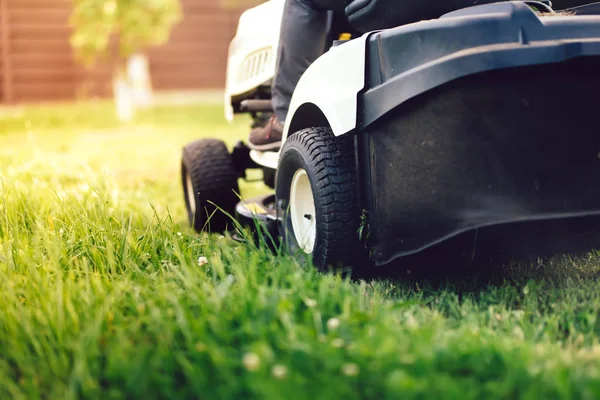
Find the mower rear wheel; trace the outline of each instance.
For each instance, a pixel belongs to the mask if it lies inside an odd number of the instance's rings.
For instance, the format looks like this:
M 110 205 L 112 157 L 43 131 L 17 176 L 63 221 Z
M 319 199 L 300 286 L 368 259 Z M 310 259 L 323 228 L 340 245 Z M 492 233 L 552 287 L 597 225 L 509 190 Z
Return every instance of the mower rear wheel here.
M 321 269 L 344 266 L 356 267 L 356 262 L 362 259 L 364 247 L 360 244 L 358 232 L 360 224 L 360 213 L 357 194 L 357 185 L 352 138 L 344 136 L 336 138 L 330 128 L 308 128 L 295 133 L 286 140 L 281 150 L 276 179 L 276 196 L 278 217 L 280 218 L 280 233 L 289 250 L 310 255 L 315 266 Z
M 224 142 L 214 139 L 203 139 L 191 143 L 184 147 L 181 165 L 181 175 L 185 201 L 190 225 L 198 232 L 205 230 L 221 234 L 229 228 L 233 228 L 233 224 L 230 216 L 234 215 L 236 205 L 239 199 L 237 193 L 239 194 L 238 175 L 231 156 Z

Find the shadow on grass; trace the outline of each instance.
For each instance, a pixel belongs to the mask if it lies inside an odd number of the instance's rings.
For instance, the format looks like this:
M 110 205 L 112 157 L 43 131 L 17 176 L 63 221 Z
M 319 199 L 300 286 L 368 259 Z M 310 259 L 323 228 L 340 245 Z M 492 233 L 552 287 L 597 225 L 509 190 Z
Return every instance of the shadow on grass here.
M 487 228 L 457 236 L 418 254 L 400 259 L 389 265 L 352 273 L 352 279 L 357 281 L 382 282 L 404 287 L 427 287 L 432 290 L 449 290 L 459 294 L 479 291 L 486 288 L 509 285 L 522 288 L 531 281 L 542 282 L 558 288 L 578 282 L 598 281 L 600 277 L 600 216 L 592 217 L 513 224 Z M 254 228 L 240 236 L 248 242 L 259 248 L 265 246 L 265 242 L 258 239 Z M 178 226 L 189 227 L 188 220 L 182 219 L 175 221 Z M 342 275 L 349 276 L 348 271 L 341 271 Z
M 435 246 L 420 254 L 400 259 L 392 264 L 374 269 L 371 274 L 359 278 L 380 281 L 390 281 L 404 285 L 426 285 L 432 288 L 445 288 L 452 287 L 458 291 L 470 291 L 493 285 L 511 284 L 522 287 L 529 281 L 543 281 L 559 287 L 567 282 L 599 280 L 600 274 L 600 216 L 593 217 L 515 224 L 483 229 L 461 235 Z

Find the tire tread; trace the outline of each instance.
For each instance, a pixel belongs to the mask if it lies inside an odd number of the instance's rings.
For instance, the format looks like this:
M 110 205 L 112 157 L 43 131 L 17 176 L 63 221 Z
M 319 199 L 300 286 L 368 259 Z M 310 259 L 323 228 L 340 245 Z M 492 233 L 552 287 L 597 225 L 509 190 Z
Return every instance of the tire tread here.
M 354 264 L 362 247 L 359 240 L 358 233 L 360 222 L 360 213 L 358 199 L 354 149 L 351 136 L 335 137 L 330 128 L 315 127 L 305 129 L 295 133 L 287 139 L 282 150 L 282 154 L 287 149 L 293 148 L 303 154 L 310 169 L 315 178 L 313 185 L 316 190 L 315 197 L 317 212 L 321 211 L 322 217 L 317 219 L 317 241 L 312 259 L 319 268 L 326 268 L 331 265 L 336 266 L 342 264 L 346 266 Z
M 207 228 L 213 232 L 223 232 L 232 224 L 229 217 L 217 208 L 220 208 L 233 216 L 238 199 L 236 193 L 239 193 L 238 176 L 231 155 L 223 141 L 216 139 L 202 139 L 191 143 L 184 147 L 182 161 L 182 183 L 185 189 L 185 170 L 190 175 L 195 192 L 196 204 L 196 215 L 192 215 L 191 211 L 188 205 L 188 215 L 191 223 L 195 230 L 199 232 Z

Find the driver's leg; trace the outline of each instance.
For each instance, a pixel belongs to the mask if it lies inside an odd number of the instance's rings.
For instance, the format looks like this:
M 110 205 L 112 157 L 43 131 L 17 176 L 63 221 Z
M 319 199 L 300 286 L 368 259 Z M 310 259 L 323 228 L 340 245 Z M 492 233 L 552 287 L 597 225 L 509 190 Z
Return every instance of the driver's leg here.
M 275 114 L 265 127 L 257 128 L 251 132 L 249 140 L 249 147 L 259 150 L 276 150 L 280 147 L 283 128 L 293 91 L 305 70 L 324 52 L 327 32 L 327 10 L 343 10 L 346 0 L 286 0 L 283 13 L 276 67 L 276 71 L 272 88 L 272 102 Z
M 328 8 L 321 8 L 319 2 L 314 0 L 288 0 L 285 5 L 280 36 L 279 48 L 277 58 L 277 69 L 272 88 L 272 100 L 275 113 L 279 121 L 285 121 L 292 94 L 300 78 L 305 71 L 325 50 L 325 43 L 327 32 Z

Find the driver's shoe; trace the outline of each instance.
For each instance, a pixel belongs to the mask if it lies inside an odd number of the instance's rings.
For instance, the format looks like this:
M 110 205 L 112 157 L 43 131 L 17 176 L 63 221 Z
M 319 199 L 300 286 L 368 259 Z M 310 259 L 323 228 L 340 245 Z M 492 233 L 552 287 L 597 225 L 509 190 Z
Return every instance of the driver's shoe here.
M 249 142 L 248 147 L 254 150 L 263 151 L 276 151 L 280 148 L 282 139 L 283 129 L 283 124 L 273 115 L 267 122 L 265 126 L 256 128 L 251 131 L 249 137 Z

